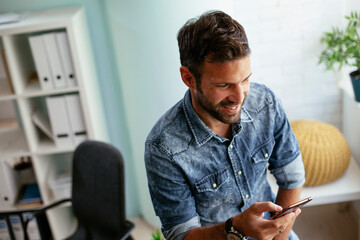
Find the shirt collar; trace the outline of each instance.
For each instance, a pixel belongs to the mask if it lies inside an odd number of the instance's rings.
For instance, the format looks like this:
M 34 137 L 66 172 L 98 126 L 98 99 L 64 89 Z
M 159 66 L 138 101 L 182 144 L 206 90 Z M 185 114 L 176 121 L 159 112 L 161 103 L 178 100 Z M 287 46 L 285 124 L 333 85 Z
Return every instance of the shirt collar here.
M 191 96 L 189 89 L 185 94 L 183 103 L 183 107 L 188 124 L 194 136 L 196 143 L 200 146 L 206 143 L 210 139 L 217 136 L 200 118 L 195 111 L 192 105 Z M 247 122 L 252 122 L 253 119 L 247 110 L 242 106 L 241 116 L 241 120 L 233 125 L 234 136 L 240 133 L 242 128 L 240 123 Z

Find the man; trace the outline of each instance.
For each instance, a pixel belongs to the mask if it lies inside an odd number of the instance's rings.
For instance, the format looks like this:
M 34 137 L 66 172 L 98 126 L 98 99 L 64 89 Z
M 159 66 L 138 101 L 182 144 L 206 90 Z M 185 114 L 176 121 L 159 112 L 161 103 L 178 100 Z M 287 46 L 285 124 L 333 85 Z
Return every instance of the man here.
M 274 220 L 269 220 L 271 212 L 275 212 L 299 199 L 301 188 L 305 181 L 303 164 L 297 141 L 292 131 L 283 109 L 275 95 L 265 86 L 250 82 L 251 71 L 250 62 L 250 50 L 246 35 L 242 26 L 225 13 L 218 11 L 204 13 L 199 19 L 191 19 L 179 30 L 178 39 L 181 62 L 180 73 L 183 81 L 189 88 L 183 99 L 173 107 L 157 122 L 146 140 L 145 157 L 149 188 L 154 208 L 161 221 L 163 233 L 167 240 L 218 239 L 244 239 L 248 237 L 258 239 L 299 239 L 291 229 L 294 221 L 300 210 Z M 279 186 L 275 204 L 275 198 L 266 179 L 266 170 L 268 163 L 270 171 L 275 177 Z

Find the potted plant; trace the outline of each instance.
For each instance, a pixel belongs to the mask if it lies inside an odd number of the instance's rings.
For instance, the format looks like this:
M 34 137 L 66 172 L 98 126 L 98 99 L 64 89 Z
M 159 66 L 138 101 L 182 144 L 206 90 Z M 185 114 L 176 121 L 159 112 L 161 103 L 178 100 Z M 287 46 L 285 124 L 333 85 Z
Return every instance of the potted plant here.
M 159 229 L 157 229 L 155 233 L 152 233 L 152 239 L 150 240 L 165 240 L 162 235 Z
M 344 31 L 337 28 L 333 28 L 331 32 L 325 32 L 322 38 L 321 37 L 321 42 L 325 43 L 327 47 L 322 51 L 319 59 L 319 63 L 324 63 L 327 69 L 334 69 L 336 63 L 339 65 L 339 70 L 345 65 L 352 66 L 357 69 L 349 74 L 351 79 L 356 101 L 360 103 L 360 15 L 356 12 L 351 12 L 350 16 L 344 16 L 349 21 Z

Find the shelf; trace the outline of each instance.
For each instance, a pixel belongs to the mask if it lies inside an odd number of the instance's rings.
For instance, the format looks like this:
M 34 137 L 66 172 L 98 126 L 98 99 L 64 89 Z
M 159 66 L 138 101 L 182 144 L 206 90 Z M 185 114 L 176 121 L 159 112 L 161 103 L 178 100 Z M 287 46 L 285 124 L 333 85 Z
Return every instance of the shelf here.
M 301 194 L 301 199 L 312 196 L 314 200 L 305 206 L 310 206 L 327 204 L 340 202 L 360 200 L 360 169 L 358 165 L 352 157 L 350 163 L 350 164 L 346 172 L 338 179 L 332 182 L 325 184 L 317 186 L 311 187 L 304 187 Z M 268 179 L 271 187 L 274 193 L 276 193 L 278 189 L 275 179 L 271 174 L 268 174 Z
M 59 146 L 61 147 L 56 146 L 54 142 L 52 140 L 43 138 L 45 139 L 41 139 L 34 153 L 38 155 L 55 154 L 72 152 L 74 151 L 76 146 Z
M 25 90 L 24 91 L 21 95 L 23 97 L 35 97 L 51 95 L 67 93 L 73 92 L 77 92 L 79 91 L 79 87 L 78 86 L 63 88 L 59 89 L 55 89 L 47 90 L 45 91 L 40 88 L 40 86 L 39 82 L 32 82 L 27 85 Z
M 31 157 L 36 181 L 39 186 L 43 202 L 47 204 L 51 203 L 54 199 L 53 193 L 49 187 L 49 173 L 62 169 L 71 170 L 73 153 L 77 144 L 58 146 L 45 134 L 37 126 L 32 119 L 33 111 L 39 111 L 48 117 L 49 111 L 46 101 L 47 96 L 62 95 L 77 93 L 79 97 L 79 103 L 83 116 L 84 124 L 88 139 L 107 142 L 108 139 L 101 99 L 91 47 L 89 40 L 85 9 L 79 5 L 68 7 L 28 12 L 24 14 L 22 20 L 18 22 L 0 25 L 0 41 L 3 49 L 6 54 L 6 61 L 11 78 L 11 82 L 1 77 L 0 82 L 0 108 L 1 112 L 0 131 L 0 157 L 20 157 L 24 155 Z M 37 70 L 29 42 L 29 37 L 42 34 L 59 31 L 66 32 L 67 39 L 69 46 L 69 52 L 72 62 L 77 86 L 68 83 L 69 87 L 54 89 L 42 89 L 34 74 Z M 63 206 L 49 211 L 47 215 L 52 234 L 54 239 L 63 239 L 75 230 L 76 224 L 76 219 L 73 214 L 71 206 Z M 13 119 L 16 124 L 9 126 L 6 121 Z
M 23 131 L 19 128 L 11 128 L 6 130 L 2 129 L 0 132 L 0 147 L 1 157 L 17 156 L 30 155 L 30 152 L 26 142 L 25 136 Z
M 69 19 L 70 19 L 78 13 L 81 7 L 67 7 L 65 8 L 61 8 L 44 10 L 40 11 L 31 11 L 23 14 L 23 19 L 18 22 L 0 25 L 0 34 L 20 34 L 32 32 L 41 31 L 52 30 L 58 28 L 62 28 L 70 23 Z

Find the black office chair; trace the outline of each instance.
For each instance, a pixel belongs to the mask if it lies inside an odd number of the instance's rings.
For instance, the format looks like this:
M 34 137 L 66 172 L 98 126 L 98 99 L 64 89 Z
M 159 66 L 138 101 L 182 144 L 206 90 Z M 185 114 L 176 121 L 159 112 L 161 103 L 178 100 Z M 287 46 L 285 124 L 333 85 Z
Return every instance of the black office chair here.
M 67 239 L 69 240 L 126 240 L 133 240 L 130 234 L 134 227 L 133 223 L 126 220 L 125 215 L 124 182 L 124 168 L 123 159 L 119 151 L 114 147 L 106 143 L 95 141 L 85 141 L 76 148 L 73 158 L 73 176 L 72 199 L 64 199 L 41 209 L 33 213 L 33 217 L 43 213 L 47 210 L 71 200 L 74 213 L 78 220 L 79 225 L 74 234 Z M 26 219 L 25 224 L 26 226 L 31 219 Z

